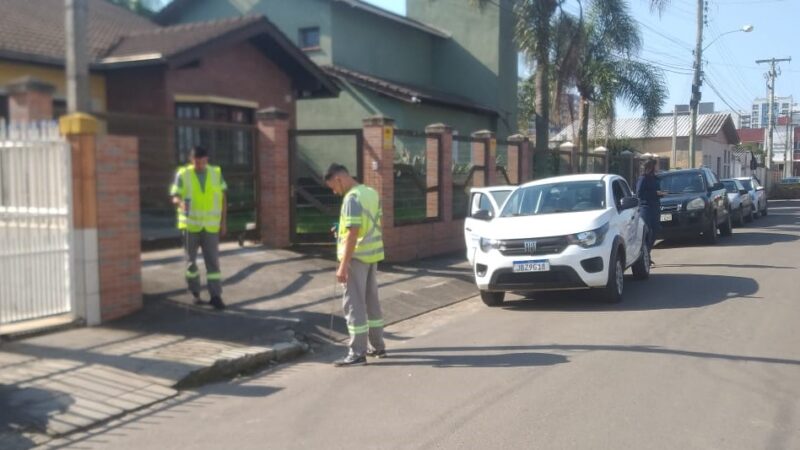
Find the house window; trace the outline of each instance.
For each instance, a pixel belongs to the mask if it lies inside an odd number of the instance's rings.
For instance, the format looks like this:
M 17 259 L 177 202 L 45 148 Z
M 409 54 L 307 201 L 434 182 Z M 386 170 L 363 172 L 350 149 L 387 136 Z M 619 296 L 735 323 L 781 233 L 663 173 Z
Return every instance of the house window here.
M 319 27 L 300 28 L 299 43 L 300 47 L 304 50 L 312 50 L 320 48 L 320 31 Z
M 254 143 L 252 131 L 247 125 L 253 124 L 254 118 L 254 109 L 243 107 L 209 103 L 176 103 L 175 114 L 178 121 L 176 128 L 176 139 L 178 158 L 179 162 L 183 163 L 188 161 L 190 149 L 194 146 L 199 145 L 208 148 L 215 163 L 224 166 L 247 166 L 252 164 Z M 201 121 L 204 123 L 194 123 L 190 121 Z M 231 125 L 243 125 L 243 127 L 236 127 Z

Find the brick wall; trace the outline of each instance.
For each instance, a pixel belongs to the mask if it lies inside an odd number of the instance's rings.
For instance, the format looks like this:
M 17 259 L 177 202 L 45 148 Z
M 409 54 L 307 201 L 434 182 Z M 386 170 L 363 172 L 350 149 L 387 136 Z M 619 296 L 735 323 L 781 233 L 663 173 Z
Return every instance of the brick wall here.
M 258 111 L 256 116 L 258 129 L 258 145 L 259 213 L 258 223 L 261 238 L 263 243 L 274 248 L 281 248 L 288 247 L 291 243 L 291 224 L 290 215 L 291 211 L 290 186 L 289 131 L 288 113 L 272 108 Z
M 429 158 L 435 148 L 438 156 L 439 135 L 441 140 L 441 171 L 438 177 L 439 193 L 442 199 L 440 219 L 432 222 L 410 225 L 394 226 L 394 207 L 393 142 L 384 140 L 387 135 L 384 131 L 384 127 L 393 127 L 393 120 L 379 117 L 365 120 L 363 132 L 364 140 L 364 154 L 363 163 L 364 183 L 378 190 L 381 197 L 383 209 L 383 232 L 387 261 L 401 262 L 464 250 L 463 220 L 453 220 L 452 193 L 452 145 L 452 129 L 442 124 L 433 125 L 427 128 L 428 137 L 427 142 Z
M 103 322 L 118 318 L 142 308 L 141 262 L 140 257 L 140 222 L 138 160 L 138 147 L 136 138 L 112 136 L 98 136 L 96 146 L 97 216 L 99 277 L 101 316 Z
M 258 108 L 275 107 L 288 113 L 290 123 L 295 124 L 295 106 L 292 94 L 292 82 L 290 77 L 279 67 L 269 59 L 265 53 L 249 43 L 242 43 L 233 46 L 214 50 L 206 55 L 199 61 L 199 65 L 182 68 L 172 69 L 167 72 L 165 89 L 168 102 L 167 115 L 173 116 L 173 106 L 172 99 L 175 94 L 202 95 L 211 95 L 251 101 L 258 104 Z
M 123 112 L 127 113 L 160 116 L 169 115 L 168 101 L 166 89 L 166 66 L 155 66 L 108 71 L 106 75 L 107 107 L 110 112 Z

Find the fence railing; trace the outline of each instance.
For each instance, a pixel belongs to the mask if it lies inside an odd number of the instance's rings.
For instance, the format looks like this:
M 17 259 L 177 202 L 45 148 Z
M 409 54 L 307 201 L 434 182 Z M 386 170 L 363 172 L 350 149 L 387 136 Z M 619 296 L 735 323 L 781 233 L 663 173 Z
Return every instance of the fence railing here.
M 210 151 L 210 163 L 221 167 L 228 188 L 226 193 L 228 206 L 227 221 L 229 235 L 243 233 L 257 222 L 258 185 L 255 170 L 257 166 L 256 151 L 257 139 L 255 125 L 117 113 L 102 113 L 97 115 L 110 134 L 137 137 L 139 146 L 141 227 L 142 240 L 146 242 L 178 237 L 175 211 L 168 194 L 177 166 L 188 163 L 190 147 L 199 144 Z
M 453 142 L 452 195 L 453 219 L 462 219 L 466 217 L 468 212 L 469 194 L 470 189 L 477 186 L 485 186 L 489 185 L 488 169 L 487 171 L 489 152 L 487 140 L 467 136 L 453 135 Z
M 72 278 L 72 218 L 71 197 L 72 177 L 69 144 L 60 137 L 57 124 L 48 122 L 17 126 L 0 123 L 0 271 L 3 280 L 0 284 L 0 331 L 3 325 L 69 313 L 73 310 L 75 284 Z
M 343 129 L 341 130 L 291 130 L 290 135 L 290 142 L 292 206 L 292 240 L 298 242 L 333 242 L 330 231 L 331 226 L 337 221 L 342 199 L 334 194 L 324 183 L 324 173 L 332 162 L 344 165 L 356 179 L 362 179 L 363 138 L 361 129 Z
M 442 191 L 441 186 L 442 164 L 442 149 L 440 137 L 432 137 L 423 132 L 404 130 L 395 130 L 394 181 L 394 225 L 404 225 L 422 223 L 441 219 L 442 209 Z M 437 144 L 431 146 L 428 141 L 433 138 Z

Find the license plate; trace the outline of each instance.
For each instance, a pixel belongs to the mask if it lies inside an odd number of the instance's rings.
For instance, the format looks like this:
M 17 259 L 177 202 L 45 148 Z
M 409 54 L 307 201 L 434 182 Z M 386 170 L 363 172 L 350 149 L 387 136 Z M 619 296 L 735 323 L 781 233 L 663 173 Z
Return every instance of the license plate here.
M 538 272 L 550 271 L 550 266 L 549 261 L 545 260 L 536 260 L 532 261 L 522 261 L 513 263 L 513 273 Z
M 672 221 L 672 214 L 661 214 L 660 219 L 661 222 L 667 222 Z

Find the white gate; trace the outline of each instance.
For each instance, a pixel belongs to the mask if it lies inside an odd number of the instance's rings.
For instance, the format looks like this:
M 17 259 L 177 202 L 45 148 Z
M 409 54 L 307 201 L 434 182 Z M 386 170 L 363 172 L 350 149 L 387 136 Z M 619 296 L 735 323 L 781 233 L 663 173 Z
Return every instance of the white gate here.
M 0 120 L 0 334 L 34 320 L 66 315 L 72 312 L 74 301 L 73 263 L 71 254 L 72 246 L 72 219 L 71 196 L 72 179 L 69 144 L 59 134 L 57 125 L 52 122 L 20 125 L 12 124 L 7 126 Z

